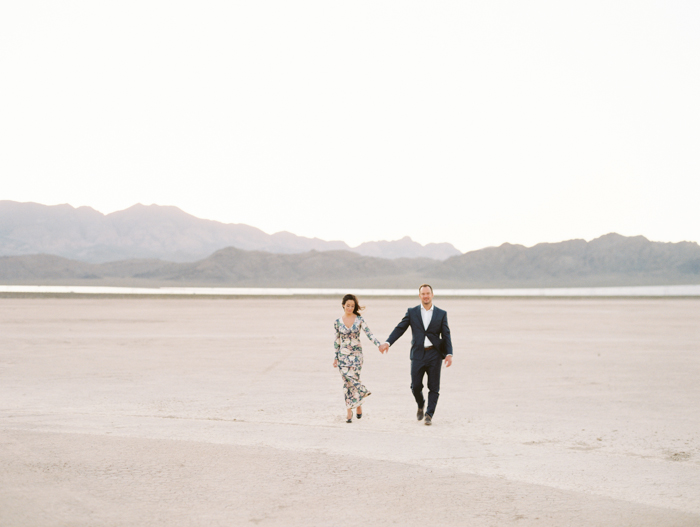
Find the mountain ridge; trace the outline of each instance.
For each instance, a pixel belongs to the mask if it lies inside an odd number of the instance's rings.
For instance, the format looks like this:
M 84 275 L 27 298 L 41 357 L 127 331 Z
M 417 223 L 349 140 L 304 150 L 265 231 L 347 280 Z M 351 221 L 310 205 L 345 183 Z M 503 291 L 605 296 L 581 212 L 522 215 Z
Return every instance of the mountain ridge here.
M 441 261 L 423 258 L 407 258 L 389 259 L 365 256 L 346 250 L 322 251 L 288 254 L 244 250 L 232 247 L 218 250 L 206 258 L 193 262 L 171 262 L 153 259 L 135 259 L 96 264 L 71 260 L 52 255 L 0 256 L 0 284 L 108 285 L 153 287 L 170 286 L 406 288 L 411 288 L 425 281 L 438 288 L 569 287 L 592 287 L 646 285 L 683 285 L 700 284 L 700 246 L 694 242 L 667 243 L 650 241 L 643 236 L 627 237 L 611 233 L 590 241 L 580 240 L 538 244 L 532 247 L 510 244 L 473 251 Z
M 34 203 L 23 203 L 5 200 L 0 202 L 0 256 L 11 256 L 46 253 L 91 263 L 99 263 L 134 258 L 155 258 L 180 262 L 197 261 L 220 249 L 231 246 L 246 250 L 260 250 L 273 253 L 300 253 L 310 251 L 346 250 L 366 255 L 389 258 L 412 257 L 426 257 L 440 260 L 461 252 L 448 243 L 421 245 L 407 237 L 397 241 L 365 242 L 354 249 L 342 241 L 329 241 L 301 236 L 285 231 L 269 234 L 257 228 L 244 224 L 228 224 L 196 217 L 174 206 L 147 205 L 137 204 L 123 210 L 105 214 L 86 206 L 76 208 L 66 204 L 50 206 Z

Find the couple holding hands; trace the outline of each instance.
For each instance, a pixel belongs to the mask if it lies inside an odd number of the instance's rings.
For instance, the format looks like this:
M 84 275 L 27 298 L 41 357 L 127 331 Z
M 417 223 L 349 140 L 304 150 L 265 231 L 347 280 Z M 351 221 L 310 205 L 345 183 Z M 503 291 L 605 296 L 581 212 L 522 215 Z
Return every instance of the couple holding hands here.
M 420 305 L 407 310 L 406 314 L 393 331 L 385 343 L 381 343 L 374 336 L 359 312 L 363 309 L 354 295 L 348 294 L 343 297 L 342 303 L 344 314 L 335 321 L 335 359 L 332 366 L 339 368 L 344 383 L 345 399 L 347 410 L 347 423 L 352 423 L 352 411 L 355 407 L 358 420 L 362 417 L 362 400 L 371 394 L 359 379 L 363 362 L 362 347 L 360 341 L 360 331 L 363 330 L 369 339 L 384 353 L 411 327 L 412 339 L 410 356 L 411 362 L 411 389 L 418 407 L 417 418 L 420 422 L 425 416 L 424 425 L 431 425 L 439 394 L 441 366 L 444 359 L 446 367 L 451 366 L 453 352 L 446 311 L 432 305 L 433 291 L 431 285 L 423 284 L 419 288 Z M 429 393 L 426 409 L 423 393 L 423 379 L 426 374 Z

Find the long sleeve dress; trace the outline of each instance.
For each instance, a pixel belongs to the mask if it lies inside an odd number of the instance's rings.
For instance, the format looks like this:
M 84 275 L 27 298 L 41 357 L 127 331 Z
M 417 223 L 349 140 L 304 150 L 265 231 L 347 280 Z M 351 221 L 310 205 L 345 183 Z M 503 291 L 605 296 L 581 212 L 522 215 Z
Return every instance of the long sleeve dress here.
M 335 354 L 344 385 L 346 408 L 355 408 L 362 404 L 362 400 L 370 394 L 366 387 L 359 381 L 363 362 L 363 356 L 360 338 L 360 330 L 364 331 L 368 338 L 378 347 L 381 343 L 373 335 L 363 318 L 358 315 L 350 328 L 346 327 L 341 317 L 334 324 L 336 336 L 334 344 Z

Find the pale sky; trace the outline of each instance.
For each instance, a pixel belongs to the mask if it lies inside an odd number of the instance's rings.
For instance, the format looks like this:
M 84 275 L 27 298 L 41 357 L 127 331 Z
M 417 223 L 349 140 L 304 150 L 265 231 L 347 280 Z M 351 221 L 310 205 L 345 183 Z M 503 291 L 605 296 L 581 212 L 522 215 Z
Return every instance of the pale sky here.
M 106 214 L 139 203 L 173 205 L 199 217 L 256 226 L 269 233 L 285 230 L 301 235 L 344 240 L 350 244 L 409 236 L 422 243 L 448 241 L 463 251 L 509 242 L 527 245 L 576 238 L 591 239 L 611 231 L 663 241 L 700 240 L 700 2 L 621 2 L 371 1 L 127 2 L 28 1 L 0 3 L 0 199 L 92 207 Z

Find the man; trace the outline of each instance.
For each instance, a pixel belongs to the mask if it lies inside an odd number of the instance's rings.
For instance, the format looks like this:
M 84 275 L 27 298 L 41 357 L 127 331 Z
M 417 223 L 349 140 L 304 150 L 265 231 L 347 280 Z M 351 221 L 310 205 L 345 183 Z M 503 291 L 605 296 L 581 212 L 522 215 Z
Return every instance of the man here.
M 412 338 L 410 355 L 411 365 L 412 391 L 418 406 L 417 417 L 419 421 L 425 416 L 425 425 L 431 425 L 439 394 L 441 366 L 444 359 L 446 367 L 451 367 L 453 350 L 446 312 L 432 305 L 433 291 L 431 286 L 425 283 L 419 287 L 419 294 L 421 305 L 408 309 L 406 315 L 393 331 L 387 341 L 378 348 L 382 353 L 387 352 L 390 346 L 401 337 L 410 325 L 412 332 Z M 429 390 L 427 408 L 424 412 L 425 402 L 423 394 L 423 379 L 426 372 L 428 377 L 427 385 Z

